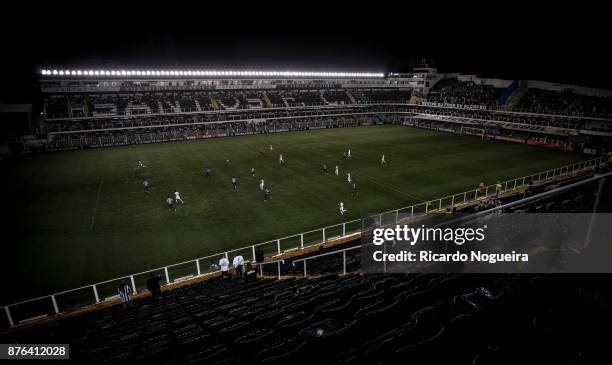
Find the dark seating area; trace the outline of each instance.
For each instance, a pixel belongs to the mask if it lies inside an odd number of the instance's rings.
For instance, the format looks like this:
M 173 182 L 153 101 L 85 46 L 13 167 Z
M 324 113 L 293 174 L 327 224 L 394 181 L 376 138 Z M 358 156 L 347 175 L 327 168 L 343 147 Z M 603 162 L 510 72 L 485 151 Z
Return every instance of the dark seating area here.
M 359 104 L 388 103 L 408 103 L 410 100 L 412 94 L 410 90 L 379 89 L 364 90 L 356 89 L 351 89 L 350 92 L 357 102 Z
M 612 117 L 612 98 L 577 94 L 570 91 L 554 91 L 534 88 L 530 88 L 515 107 L 514 110 L 535 113 L 593 117 L 609 118 Z
M 195 100 L 195 96 L 194 95 L 190 93 L 185 93 L 187 94 L 180 94 L 177 98 L 182 112 L 183 111 L 196 111 L 198 110 L 196 106 Z
M 321 106 L 326 105 L 321 97 L 321 91 L 295 90 L 297 91 L 286 91 L 282 93 L 282 96 L 286 102 L 290 107 L 311 106 Z
M 239 101 L 233 93 L 225 92 L 220 92 L 218 93 L 214 93 L 213 96 L 219 103 L 222 109 L 231 110 L 239 109 L 240 107 Z
M 209 94 L 204 92 L 194 92 L 193 96 L 194 98 L 194 103 L 199 104 L 201 112 L 202 111 L 207 111 L 214 110 Z
M 45 112 L 49 115 L 68 115 L 68 106 L 66 97 L 63 95 L 55 95 L 48 97 L 45 101 Z
M 237 278 L 213 279 L 165 292 L 160 300 L 154 301 L 149 297 L 135 302 L 129 309 L 115 306 L 2 336 L 2 343 L 71 343 L 71 360 L 87 359 L 91 364 L 117 364 L 129 359 L 156 364 L 220 364 L 249 362 L 256 363 L 403 363 L 407 360 L 432 362 L 451 360 L 455 363 L 497 364 L 518 361 L 525 354 L 515 353 L 513 349 L 528 348 L 532 359 L 552 360 L 556 363 L 588 363 L 603 351 L 605 338 L 597 329 L 605 332 L 611 323 L 609 286 L 601 276 L 564 277 L 523 275 L 352 274 L 341 277 L 330 275 L 312 279 L 293 279 L 279 280 L 257 279 L 249 281 Z
M 420 113 L 455 117 L 468 118 L 475 120 L 486 121 L 495 121 L 535 126 L 563 128 L 570 129 L 580 129 L 584 123 L 581 119 L 574 117 L 559 117 L 539 115 L 529 115 L 499 111 L 481 110 L 459 109 L 435 107 L 425 107 L 418 109 Z
M 477 84 L 471 81 L 466 82 L 455 79 L 442 79 L 435 84 L 430 90 L 426 98 L 428 102 L 433 102 L 447 104 L 474 105 L 481 105 L 492 109 L 498 106 L 498 99 L 505 89 L 503 88 L 498 88 L 488 85 Z
M 335 104 L 339 105 L 346 104 L 352 104 L 352 103 L 347 94 L 346 90 L 326 90 L 322 92 L 323 99 L 329 104 Z
M 275 108 L 283 108 L 287 106 L 284 100 L 280 94 L 276 92 L 268 91 L 265 93 L 268 98 L 270 101 L 272 107 Z
M 241 90 L 191 91 L 132 93 L 126 91 L 116 94 L 89 94 L 51 95 L 46 98 L 46 117 L 51 119 L 99 116 L 116 116 L 142 114 L 155 114 L 210 111 L 215 110 L 212 103 L 211 98 L 215 98 L 220 110 L 235 110 L 298 107 L 324 106 L 328 105 L 335 106 L 355 104 L 349 97 L 346 90 L 341 89 L 331 90 L 307 90 L 293 89 L 289 90 L 246 91 Z M 411 92 L 390 89 L 380 90 L 365 90 L 353 89 L 352 93 L 357 104 L 409 103 Z M 269 99 L 271 106 L 265 102 L 264 93 Z M 67 109 L 69 105 L 73 106 L 71 110 Z

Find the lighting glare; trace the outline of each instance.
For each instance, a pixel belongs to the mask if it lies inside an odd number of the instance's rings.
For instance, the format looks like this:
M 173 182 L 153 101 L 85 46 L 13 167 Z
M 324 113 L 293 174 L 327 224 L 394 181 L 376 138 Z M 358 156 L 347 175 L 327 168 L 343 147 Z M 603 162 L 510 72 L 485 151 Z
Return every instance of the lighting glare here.
M 88 76 L 183 76 L 208 76 L 241 77 L 278 77 L 321 78 L 381 78 L 385 77 L 385 73 L 366 73 L 344 72 L 280 71 L 247 71 L 225 70 L 133 70 L 68 70 L 46 69 L 40 71 L 42 75 L 50 75 L 59 76 L 66 75 L 79 76 L 83 75 Z

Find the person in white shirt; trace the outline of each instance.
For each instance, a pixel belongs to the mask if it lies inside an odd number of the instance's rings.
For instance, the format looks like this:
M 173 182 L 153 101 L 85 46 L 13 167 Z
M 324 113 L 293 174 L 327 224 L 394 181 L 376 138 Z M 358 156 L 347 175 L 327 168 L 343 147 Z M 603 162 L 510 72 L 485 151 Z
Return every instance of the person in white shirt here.
M 386 163 L 385 156 L 386 155 L 382 154 L 381 159 L 381 165 L 385 165 Z
M 228 259 L 224 256 L 223 255 L 219 261 L 219 266 L 221 270 L 222 276 L 223 277 L 227 276 L 228 274 L 229 267 L 229 263 Z
M 175 194 L 175 201 L 178 202 L 180 201 L 182 205 L 183 203 L 184 205 L 184 201 L 181 199 L 180 194 L 177 190 L 174 194 Z
M 346 212 L 348 211 L 344 208 L 344 204 L 341 200 L 339 203 L 339 208 L 341 216 L 342 215 Z
M 334 172 L 336 176 L 339 176 L 339 168 L 336 164 L 335 169 L 335 171 Z
M 347 174 L 347 180 L 349 184 L 352 183 L 351 174 L 349 171 Z
M 269 148 L 269 149 L 272 153 L 273 150 L 273 147 L 270 143 Z
M 502 185 L 499 180 L 498 182 L 497 180 L 496 189 L 496 198 L 499 198 L 502 191 Z
M 283 156 L 281 153 L 279 156 L 279 163 L 282 164 L 284 163 Z
M 351 156 L 351 151 L 349 147 L 347 154 L 347 157 L 350 158 Z
M 262 191 L 263 193 L 265 185 L 264 183 L 264 179 L 261 179 L 260 182 L 259 187 L 261 192 Z
M 239 255 L 233 258 L 233 265 L 235 269 L 236 273 L 237 276 L 241 278 L 243 273 L 243 269 L 242 266 L 244 262 L 243 256 Z

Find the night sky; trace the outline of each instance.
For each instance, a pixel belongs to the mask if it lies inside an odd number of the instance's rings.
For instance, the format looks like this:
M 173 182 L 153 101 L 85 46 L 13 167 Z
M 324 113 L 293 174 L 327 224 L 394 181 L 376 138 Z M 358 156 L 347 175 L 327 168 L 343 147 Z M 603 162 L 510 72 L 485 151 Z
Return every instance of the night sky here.
M 247 11 L 234 12 L 239 3 L 225 4 L 225 9 L 189 6 L 182 10 L 176 5 L 161 8 L 153 3 L 141 7 L 109 6 L 99 2 L 99 9 L 62 7 L 38 8 L 32 15 L 29 9 L 18 10 L 23 15 L 14 24 L 3 23 L 4 44 L 3 67 L 12 71 L 2 80 L 1 102 L 37 102 L 35 71 L 42 67 L 125 68 L 230 68 L 392 72 L 408 71 L 418 61 L 424 58 L 432 60 L 441 71 L 469 73 L 508 79 L 536 79 L 612 89 L 610 34 L 604 9 L 560 9 L 558 4 L 553 11 L 520 8 L 512 12 L 493 10 L 489 13 L 469 11 L 458 13 L 451 9 L 444 15 L 437 14 L 438 9 L 398 9 L 380 6 L 362 13 L 345 11 L 323 12 L 286 6 L 287 12 L 251 13 Z M 297 3 L 306 9 L 310 3 Z

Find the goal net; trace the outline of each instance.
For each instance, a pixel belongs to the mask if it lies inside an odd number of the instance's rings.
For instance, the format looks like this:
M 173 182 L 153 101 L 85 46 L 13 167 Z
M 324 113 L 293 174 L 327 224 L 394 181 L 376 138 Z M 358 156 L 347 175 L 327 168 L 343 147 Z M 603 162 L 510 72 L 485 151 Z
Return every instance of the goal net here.
M 483 140 L 485 137 L 485 129 L 481 128 L 469 127 L 462 126 L 460 132 L 461 135 L 469 135 L 481 137 Z

